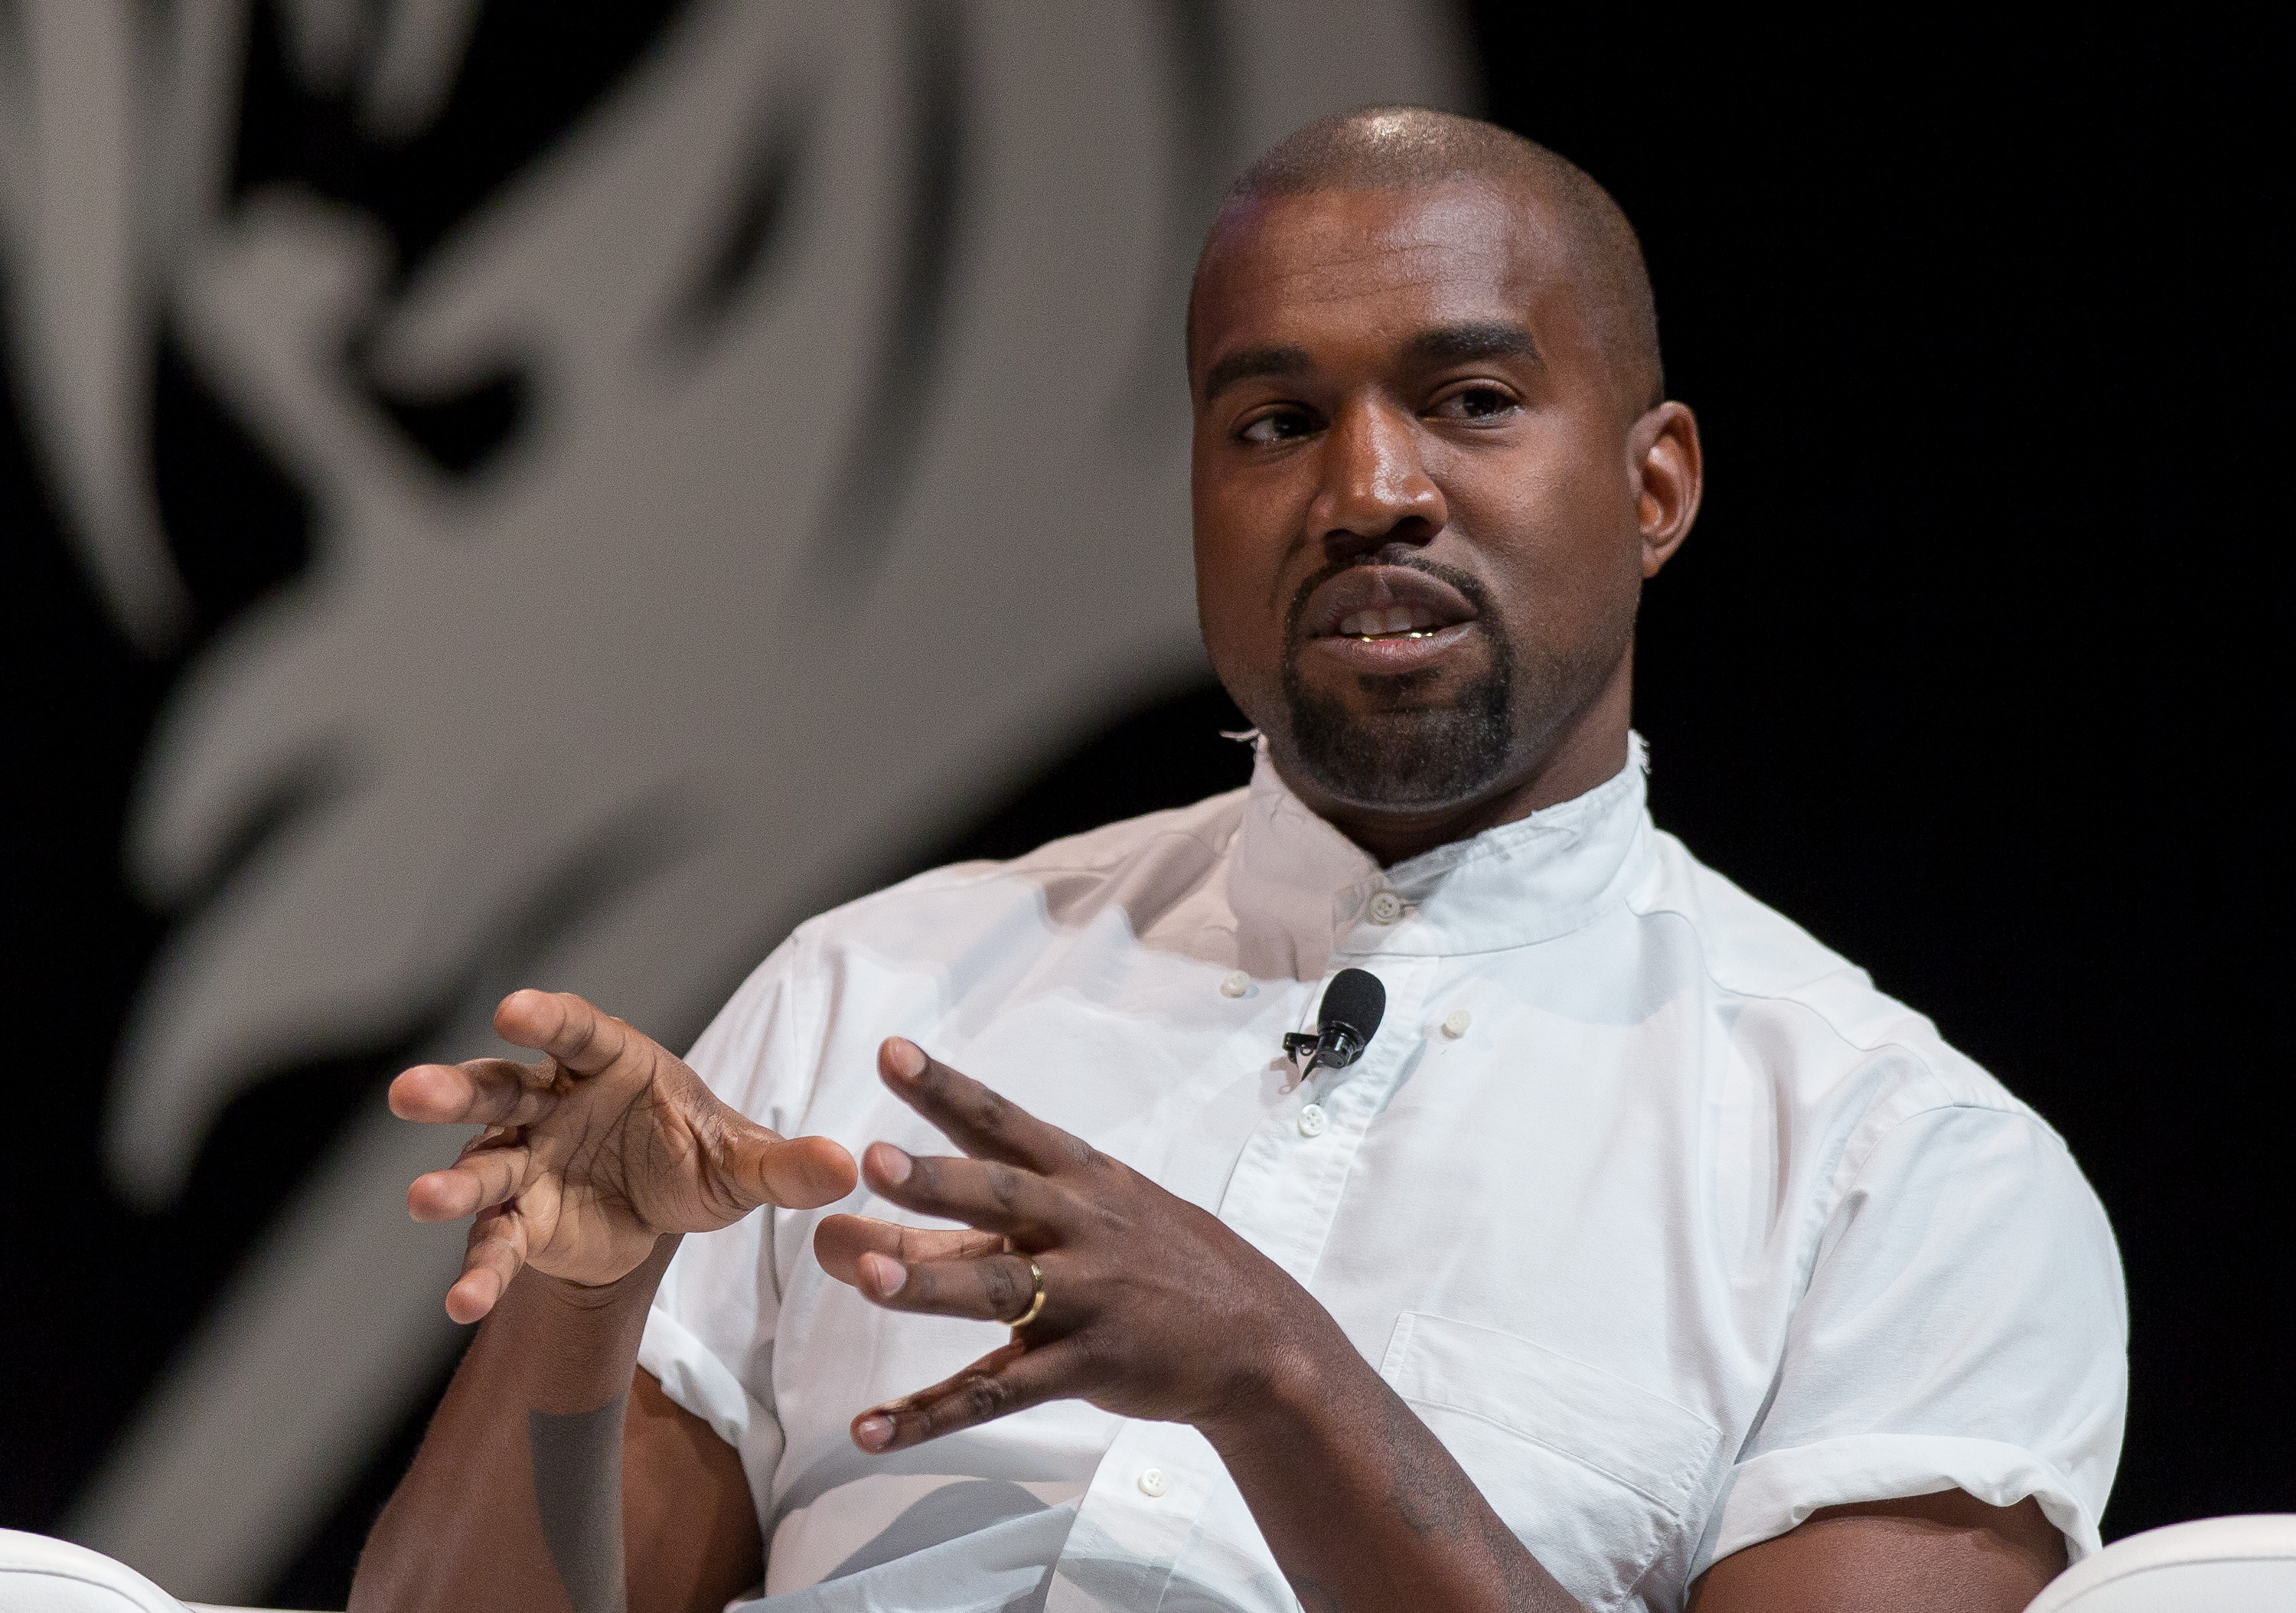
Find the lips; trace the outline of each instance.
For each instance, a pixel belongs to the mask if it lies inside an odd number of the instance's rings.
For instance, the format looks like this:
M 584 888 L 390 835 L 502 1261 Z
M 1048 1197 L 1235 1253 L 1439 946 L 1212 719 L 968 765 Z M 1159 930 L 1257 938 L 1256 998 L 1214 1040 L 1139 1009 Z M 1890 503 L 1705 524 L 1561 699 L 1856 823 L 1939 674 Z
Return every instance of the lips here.
M 1330 579 L 1311 596 L 1302 622 L 1308 638 L 1369 640 L 1425 638 L 1474 620 L 1479 613 L 1458 589 L 1439 579 L 1405 566 L 1355 566 Z

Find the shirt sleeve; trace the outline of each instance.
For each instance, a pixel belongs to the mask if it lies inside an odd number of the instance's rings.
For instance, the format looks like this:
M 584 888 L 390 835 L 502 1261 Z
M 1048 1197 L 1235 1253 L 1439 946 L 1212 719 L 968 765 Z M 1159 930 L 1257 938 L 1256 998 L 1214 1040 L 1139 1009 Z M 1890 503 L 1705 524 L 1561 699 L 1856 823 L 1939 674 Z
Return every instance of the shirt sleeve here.
M 2023 1110 L 1971 1106 L 1932 1108 L 1898 1122 L 1872 1147 L 1824 1225 L 1808 1288 L 1794 1314 L 1774 1397 L 1727 1476 L 1693 1575 L 1720 1558 L 1792 1529 L 1817 1508 L 1963 1489 L 1987 1504 L 2006 1507 L 2031 1496 L 2064 1536 L 2073 1561 L 2099 1549 L 2098 1523 L 2120 1453 L 2127 1396 L 2127 1310 L 2118 1252 L 2100 1203 L 2056 1134 Z
M 784 1448 L 783 1434 L 773 1406 L 772 1363 L 780 1296 L 772 1210 L 765 1208 L 717 1231 L 687 1236 L 665 1274 L 648 1316 L 637 1361 L 672 1401 L 706 1422 L 739 1453 L 753 1495 L 767 1496 Z M 800 945 L 794 936 L 767 959 L 735 993 L 687 1054 L 687 1061 L 721 1099 L 759 1123 L 787 1135 L 812 1071 L 798 1055 L 796 959 Z

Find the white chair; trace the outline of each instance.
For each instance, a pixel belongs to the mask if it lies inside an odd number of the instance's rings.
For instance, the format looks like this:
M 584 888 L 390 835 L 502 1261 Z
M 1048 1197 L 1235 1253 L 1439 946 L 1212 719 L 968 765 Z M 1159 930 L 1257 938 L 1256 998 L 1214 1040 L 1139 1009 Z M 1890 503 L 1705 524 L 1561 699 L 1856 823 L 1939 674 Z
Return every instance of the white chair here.
M 2161 1527 L 2123 1538 L 2057 1577 L 2029 1607 L 2026 1613 L 2296 1613 L 2296 1514 L 2265 1514 L 2215 1518 Z
M 260 1613 L 178 1601 L 129 1568 L 93 1550 L 53 1537 L 0 1528 L 0 1613 Z

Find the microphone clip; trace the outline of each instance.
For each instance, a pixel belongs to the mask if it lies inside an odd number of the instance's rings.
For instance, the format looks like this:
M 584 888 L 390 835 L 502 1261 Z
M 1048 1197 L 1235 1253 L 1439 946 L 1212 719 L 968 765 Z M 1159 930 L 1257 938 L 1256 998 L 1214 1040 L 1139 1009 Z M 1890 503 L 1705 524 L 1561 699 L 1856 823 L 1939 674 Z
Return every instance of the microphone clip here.
M 1318 1013 L 1319 1027 L 1315 1033 L 1296 1032 L 1284 1034 L 1283 1043 L 1287 1058 L 1296 1063 L 1307 1055 L 1300 1077 L 1303 1082 L 1317 1069 L 1343 1069 L 1360 1058 L 1378 1028 L 1384 1014 L 1385 989 L 1376 976 L 1360 968 L 1341 969 L 1326 990 Z
M 1282 1038 L 1286 1057 L 1296 1064 L 1303 1054 L 1308 1056 L 1302 1077 L 1318 1068 L 1344 1068 L 1360 1058 L 1365 1044 L 1348 1025 L 1337 1024 L 1315 1033 L 1288 1033 Z

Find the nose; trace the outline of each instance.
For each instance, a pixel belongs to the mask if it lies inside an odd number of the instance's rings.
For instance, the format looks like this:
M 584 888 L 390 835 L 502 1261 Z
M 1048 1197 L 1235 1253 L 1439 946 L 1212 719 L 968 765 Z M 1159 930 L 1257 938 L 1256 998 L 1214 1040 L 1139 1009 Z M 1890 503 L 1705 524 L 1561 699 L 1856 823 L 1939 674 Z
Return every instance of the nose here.
M 1418 547 L 1431 541 L 1448 523 L 1445 497 L 1423 464 L 1415 420 L 1387 401 L 1372 397 L 1352 401 L 1334 417 L 1324 443 L 1321 485 L 1308 512 L 1311 527 L 1332 560 L 1402 542 Z

